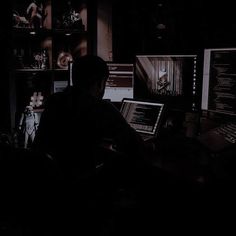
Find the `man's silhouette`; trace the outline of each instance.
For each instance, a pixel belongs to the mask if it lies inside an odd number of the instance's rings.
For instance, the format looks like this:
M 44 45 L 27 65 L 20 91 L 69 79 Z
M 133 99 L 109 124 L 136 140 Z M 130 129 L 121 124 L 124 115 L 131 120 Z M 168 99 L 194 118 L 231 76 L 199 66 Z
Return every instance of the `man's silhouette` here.
M 34 148 L 48 154 L 57 161 L 59 165 L 71 175 L 82 177 L 100 163 L 99 151 L 104 147 L 108 147 L 112 150 L 122 153 L 126 157 L 127 163 L 136 162 L 142 159 L 145 151 L 145 146 L 140 136 L 127 123 L 116 107 L 107 101 L 102 100 L 104 93 L 106 83 L 109 73 L 106 62 L 98 56 L 86 55 L 75 59 L 73 63 L 72 70 L 73 78 L 72 76 L 73 86 L 68 88 L 63 92 L 53 94 L 46 103 L 45 107 L 34 142 Z

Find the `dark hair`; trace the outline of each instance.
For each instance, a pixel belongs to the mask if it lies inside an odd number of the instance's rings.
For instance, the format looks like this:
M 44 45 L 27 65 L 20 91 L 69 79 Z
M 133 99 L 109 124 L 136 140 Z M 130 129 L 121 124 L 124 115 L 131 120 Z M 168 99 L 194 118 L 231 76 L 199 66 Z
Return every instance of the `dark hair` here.
M 72 66 L 72 78 L 73 86 L 80 86 L 85 88 L 89 88 L 97 82 L 99 82 L 103 80 L 107 80 L 109 73 L 108 67 L 106 63 L 103 59 L 98 56 L 92 55 L 84 55 L 86 56 L 81 56 L 74 59 Z

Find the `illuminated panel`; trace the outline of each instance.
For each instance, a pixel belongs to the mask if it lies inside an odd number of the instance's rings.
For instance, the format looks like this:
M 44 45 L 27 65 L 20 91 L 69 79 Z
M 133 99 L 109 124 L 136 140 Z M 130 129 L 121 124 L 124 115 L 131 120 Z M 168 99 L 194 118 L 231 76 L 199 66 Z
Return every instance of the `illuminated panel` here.
M 134 72 L 134 68 L 133 64 L 117 63 L 108 63 L 109 71 L 109 77 L 107 81 L 105 90 L 104 99 L 108 99 L 112 101 L 113 102 L 121 102 L 123 98 L 133 98 L 133 84 Z

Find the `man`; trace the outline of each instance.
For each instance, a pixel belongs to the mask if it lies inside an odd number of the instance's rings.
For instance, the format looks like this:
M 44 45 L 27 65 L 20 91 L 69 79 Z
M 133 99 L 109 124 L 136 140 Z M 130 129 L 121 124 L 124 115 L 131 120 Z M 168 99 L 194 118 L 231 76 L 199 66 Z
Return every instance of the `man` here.
M 102 100 L 104 93 L 106 83 L 109 73 L 106 63 L 99 56 L 86 55 L 75 59 L 73 63 L 72 71 L 72 75 L 73 86 L 60 93 L 53 94 L 47 102 L 43 113 L 41 119 L 34 143 L 34 148 L 47 153 L 65 168 L 69 168 L 71 173 L 74 171 L 81 174 L 96 164 L 99 155 L 97 152 L 101 146 L 114 149 L 118 152 L 123 154 L 131 161 L 141 160 L 145 152 L 145 146 L 140 136 L 130 127 L 117 109 L 109 102 Z
M 83 214 L 84 219 L 80 227 L 88 229 L 97 229 L 97 227 L 86 226 L 86 222 L 90 222 L 92 216 L 94 224 L 98 224 L 102 214 L 106 214 L 105 208 L 109 211 L 109 203 L 116 194 L 113 194 L 121 187 L 127 189 L 133 188 L 140 180 L 139 176 L 143 174 L 144 159 L 146 148 L 141 138 L 134 129 L 130 127 L 121 114 L 112 104 L 102 99 L 104 92 L 107 79 L 109 75 L 107 64 L 99 56 L 86 55 L 75 59 L 72 68 L 72 78 L 73 86 L 68 88 L 62 92 L 53 94 L 46 103 L 44 111 L 41 116 L 40 123 L 36 135 L 33 146 L 35 150 L 46 153 L 58 164 L 60 170 L 66 181 L 64 193 L 70 198 L 65 201 L 72 205 L 71 208 L 76 214 L 69 213 L 65 216 Z M 96 210 L 91 212 L 87 210 L 93 208 L 97 209 L 101 207 L 101 210 Z M 81 205 L 75 205 L 80 203 L 85 210 L 81 212 Z M 85 214 L 88 217 L 86 221 Z

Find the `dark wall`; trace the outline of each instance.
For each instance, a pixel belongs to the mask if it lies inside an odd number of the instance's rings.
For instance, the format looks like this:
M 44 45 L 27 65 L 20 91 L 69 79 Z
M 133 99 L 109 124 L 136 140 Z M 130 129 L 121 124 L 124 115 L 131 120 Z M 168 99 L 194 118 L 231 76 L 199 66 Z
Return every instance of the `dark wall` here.
M 113 18 L 113 52 L 114 60 L 128 62 L 133 61 L 135 54 L 142 54 L 169 53 L 189 53 L 202 52 L 205 47 L 232 47 L 236 46 L 236 30 L 235 9 L 233 5 L 233 1 L 225 0 L 219 3 L 211 0 L 198 0 L 194 1 L 184 0 L 147 0 L 143 1 L 131 0 L 112 0 L 113 8 L 112 14 Z M 1 71 L 0 94 L 0 107 L 1 111 L 0 120 L 0 131 L 10 129 L 10 115 L 9 92 L 11 89 L 9 85 L 10 58 L 11 39 L 11 10 L 10 1 L 5 1 L 2 13 L 0 16 L 0 35 L 1 55 L 0 59 Z M 91 51 L 96 51 L 95 38 L 90 45 Z M 92 37 L 96 35 L 96 28 L 93 29 Z M 96 15 L 93 9 L 90 13 Z M 94 8 L 96 4 L 91 0 Z M 165 26 L 165 28 L 158 28 L 158 26 Z
M 9 93 L 9 75 L 10 67 L 9 69 L 10 63 L 10 29 L 11 19 L 10 4 L 8 0 L 5 4 L 5 1 L 4 4 L 2 12 L 0 15 L 0 43 L 1 47 L 0 52 L 1 52 L 0 59 L 0 64 L 1 68 L 0 75 L 0 126 L 0 132 L 5 132 L 9 131 L 10 127 L 10 114 Z
M 227 0 L 219 3 L 213 2 L 209 0 L 199 0 L 195 1 L 181 0 L 177 1 L 173 0 L 147 0 L 140 3 L 134 0 L 117 0 L 113 0 L 113 52 L 115 60 L 131 60 L 135 54 L 144 53 L 148 53 L 152 54 L 159 53 L 168 53 L 197 52 L 206 47 L 231 47 L 236 45 L 236 21 L 233 19 L 235 14 L 234 11 L 233 3 Z M 164 25 L 166 28 L 159 28 Z

